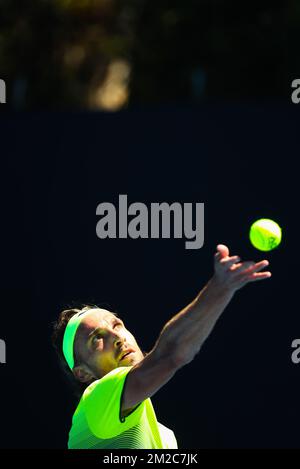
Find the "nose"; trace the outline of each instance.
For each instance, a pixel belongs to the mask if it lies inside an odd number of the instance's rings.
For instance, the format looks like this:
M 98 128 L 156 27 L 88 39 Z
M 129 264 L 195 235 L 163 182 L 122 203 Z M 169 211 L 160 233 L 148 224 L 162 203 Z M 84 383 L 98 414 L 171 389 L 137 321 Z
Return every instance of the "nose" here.
M 125 339 L 121 336 L 115 333 L 113 340 L 114 346 L 116 348 L 120 348 L 121 346 L 125 341 Z

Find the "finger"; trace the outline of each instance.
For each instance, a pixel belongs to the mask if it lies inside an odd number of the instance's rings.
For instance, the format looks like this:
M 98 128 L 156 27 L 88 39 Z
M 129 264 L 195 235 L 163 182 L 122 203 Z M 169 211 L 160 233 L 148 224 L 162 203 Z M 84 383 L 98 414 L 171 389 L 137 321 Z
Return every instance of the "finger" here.
M 264 260 L 259 262 L 254 264 L 254 265 L 249 267 L 247 270 L 250 273 L 258 272 L 270 264 L 269 263 L 267 260 Z
M 221 258 L 229 256 L 229 250 L 227 246 L 222 244 L 218 244 L 217 246 L 217 250 L 220 255 Z
M 237 264 L 233 264 L 230 269 L 231 271 L 235 271 L 237 269 L 241 266 L 242 266 L 243 263 L 235 263 Z
M 220 264 L 222 264 L 225 268 L 229 269 L 235 264 L 241 260 L 239 256 L 235 255 L 237 256 L 226 257 L 228 258 L 223 258 L 220 260 Z
M 214 256 L 215 260 L 216 261 L 220 260 L 221 256 L 220 252 L 216 252 Z
M 254 273 L 252 276 L 248 277 L 240 284 L 239 288 L 240 288 L 251 282 L 259 281 L 264 280 L 271 277 L 272 276 L 271 272 L 267 271 L 267 272 L 258 273 Z
M 236 272 L 238 274 L 244 273 L 245 272 L 252 267 L 256 265 L 255 264 L 253 261 L 246 261 L 239 264 L 234 268 L 234 272 Z
M 255 273 L 247 280 L 250 282 L 252 282 L 266 279 L 271 277 L 272 276 L 271 272 L 267 271 L 266 272 L 256 273 Z
M 215 263 L 219 262 L 222 258 L 221 254 L 219 251 L 215 253 L 214 258 Z

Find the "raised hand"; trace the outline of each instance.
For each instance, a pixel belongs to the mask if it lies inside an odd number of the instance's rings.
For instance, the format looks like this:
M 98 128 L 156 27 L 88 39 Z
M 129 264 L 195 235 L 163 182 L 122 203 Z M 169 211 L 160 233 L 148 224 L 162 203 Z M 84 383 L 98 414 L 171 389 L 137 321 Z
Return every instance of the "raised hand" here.
M 271 272 L 267 271 L 259 272 L 264 268 L 270 264 L 266 259 L 256 263 L 252 261 L 241 262 L 240 256 L 229 256 L 229 250 L 227 246 L 220 244 L 217 247 L 217 252 L 214 257 L 214 279 L 220 286 L 227 290 L 235 291 L 243 287 L 248 283 L 266 279 L 271 277 Z

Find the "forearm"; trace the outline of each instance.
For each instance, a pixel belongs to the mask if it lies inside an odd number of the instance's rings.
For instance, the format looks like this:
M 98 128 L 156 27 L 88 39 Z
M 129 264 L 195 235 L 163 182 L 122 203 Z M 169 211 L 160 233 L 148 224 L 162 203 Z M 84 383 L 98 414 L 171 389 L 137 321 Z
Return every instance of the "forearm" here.
M 225 289 L 213 277 L 206 285 L 192 302 L 169 320 L 163 328 L 156 344 L 157 349 L 175 351 L 178 362 L 184 364 L 189 362 L 194 358 L 209 335 L 218 319 L 230 301 L 234 294 L 234 290 Z

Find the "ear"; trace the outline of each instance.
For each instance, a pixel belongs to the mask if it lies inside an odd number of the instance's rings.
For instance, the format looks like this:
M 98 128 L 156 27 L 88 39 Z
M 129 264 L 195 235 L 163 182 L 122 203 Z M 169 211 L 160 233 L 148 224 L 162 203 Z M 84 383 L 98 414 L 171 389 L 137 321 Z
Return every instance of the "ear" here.
M 86 365 L 80 365 L 75 367 L 72 369 L 73 374 L 77 380 L 83 383 L 87 383 L 96 378 Z

